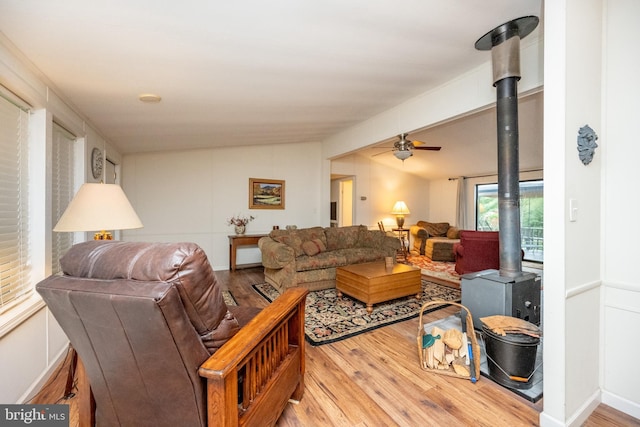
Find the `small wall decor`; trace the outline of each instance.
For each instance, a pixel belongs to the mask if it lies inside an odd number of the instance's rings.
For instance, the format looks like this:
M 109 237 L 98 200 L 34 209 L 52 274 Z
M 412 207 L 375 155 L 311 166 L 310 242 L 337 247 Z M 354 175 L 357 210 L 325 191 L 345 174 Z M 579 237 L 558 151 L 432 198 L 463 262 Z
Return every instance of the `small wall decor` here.
M 249 178 L 249 209 L 285 209 L 285 180 L 280 180 Z
M 103 174 L 103 170 L 104 160 L 102 151 L 98 147 L 94 147 L 91 153 L 91 169 L 92 175 L 94 179 L 100 179 Z
M 579 155 L 580 160 L 582 161 L 584 165 L 588 165 L 593 159 L 595 153 L 595 149 L 599 146 L 595 141 L 599 138 L 595 132 L 589 125 L 585 125 L 579 129 L 577 140 L 577 148 Z

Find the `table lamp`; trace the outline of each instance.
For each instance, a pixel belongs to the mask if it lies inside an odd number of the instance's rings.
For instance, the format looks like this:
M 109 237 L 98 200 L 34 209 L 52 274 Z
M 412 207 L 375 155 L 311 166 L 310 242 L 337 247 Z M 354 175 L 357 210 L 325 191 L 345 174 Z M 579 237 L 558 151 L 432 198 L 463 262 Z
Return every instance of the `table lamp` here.
M 121 187 L 117 184 L 85 183 L 81 187 L 70 203 L 53 230 L 59 232 L 95 231 L 94 240 L 113 240 L 112 234 L 105 230 L 116 230 L 142 228 L 143 226 Z
M 404 222 L 404 215 L 411 214 L 407 206 L 404 201 L 397 201 L 393 207 L 391 214 L 396 215 L 396 220 L 398 228 L 403 228 Z

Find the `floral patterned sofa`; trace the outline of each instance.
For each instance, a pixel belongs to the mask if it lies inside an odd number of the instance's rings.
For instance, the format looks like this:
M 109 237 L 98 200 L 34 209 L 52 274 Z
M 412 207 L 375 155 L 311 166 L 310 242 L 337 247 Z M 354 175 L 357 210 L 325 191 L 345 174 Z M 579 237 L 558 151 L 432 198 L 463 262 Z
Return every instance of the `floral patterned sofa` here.
M 274 230 L 267 236 L 260 239 L 258 245 L 261 251 L 265 280 L 282 292 L 289 288 L 299 286 L 312 290 L 317 290 L 335 287 L 336 268 L 340 266 L 382 260 L 386 255 L 395 257 L 400 245 L 399 240 L 378 230 L 369 230 L 365 225 L 342 227 L 316 227 L 292 230 Z

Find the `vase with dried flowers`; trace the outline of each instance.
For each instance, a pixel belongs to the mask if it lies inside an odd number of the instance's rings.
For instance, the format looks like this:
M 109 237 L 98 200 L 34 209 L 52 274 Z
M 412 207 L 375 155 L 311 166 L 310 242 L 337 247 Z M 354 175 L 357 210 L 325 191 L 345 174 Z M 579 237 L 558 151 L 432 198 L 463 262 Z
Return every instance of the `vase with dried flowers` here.
M 247 216 L 237 215 L 227 219 L 227 224 L 235 226 L 235 233 L 242 236 L 246 231 L 246 225 L 251 221 L 255 219 L 253 216 Z

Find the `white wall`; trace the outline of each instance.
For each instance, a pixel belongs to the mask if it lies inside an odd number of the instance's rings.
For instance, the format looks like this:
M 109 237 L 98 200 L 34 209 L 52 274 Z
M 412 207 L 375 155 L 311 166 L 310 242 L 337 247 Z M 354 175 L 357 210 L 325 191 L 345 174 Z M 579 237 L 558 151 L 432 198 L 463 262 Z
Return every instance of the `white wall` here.
M 555 41 L 545 44 L 544 158 L 545 162 L 545 280 L 543 320 L 545 327 L 544 350 L 544 386 L 545 404 L 541 419 L 541 425 L 563 425 L 581 422 L 597 405 L 599 398 L 599 352 L 593 350 L 600 347 L 598 332 L 600 327 L 599 308 L 600 258 L 600 184 L 601 166 L 599 156 L 586 168 L 578 158 L 576 146 L 578 128 L 590 124 L 597 132 L 601 131 L 600 112 L 601 30 L 600 25 L 601 1 L 565 0 L 545 3 L 545 39 Z M 569 222 L 568 207 L 570 198 L 575 200 L 579 208 L 577 221 Z M 586 56 L 591 66 L 584 67 Z
M 634 42 L 640 34 L 634 20 L 640 13 L 640 5 L 634 0 L 564 0 L 545 3 L 545 38 L 555 43 L 545 45 L 545 282 L 544 410 L 541 416 L 541 426 L 580 425 L 600 401 L 640 418 L 640 390 L 634 382 L 640 375 L 635 356 L 640 348 L 637 342 L 629 337 L 640 323 L 640 287 L 632 256 L 632 246 L 639 232 L 634 228 L 637 193 L 629 182 L 634 179 L 635 161 L 640 151 L 629 133 L 640 112 L 637 102 L 640 92 L 633 82 L 640 69 L 640 63 Z M 599 147 L 592 163 L 585 167 L 577 158 L 576 141 L 578 129 L 588 123 L 599 136 Z M 569 221 L 569 200 L 575 200 L 578 208 L 576 221 Z M 629 232 L 619 233 L 622 226 Z
M 457 204 L 457 180 L 442 179 L 440 180 L 434 180 L 429 182 L 429 212 L 426 220 L 433 222 L 447 222 L 451 225 L 461 228 L 466 228 L 461 224 L 457 224 L 457 214 L 456 210 Z M 473 205 L 473 197 L 467 202 Z
M 640 367 L 637 362 L 639 349 L 637 340 L 629 339 L 640 324 L 640 280 L 638 275 L 635 244 L 640 238 L 640 230 L 636 227 L 638 207 L 638 192 L 632 181 L 637 181 L 637 163 L 640 158 L 640 146 L 632 134 L 640 115 L 640 87 L 636 84 L 640 71 L 640 58 L 636 44 L 640 36 L 637 19 L 640 15 L 640 2 L 633 0 L 605 1 L 604 39 L 606 43 L 603 72 L 606 88 L 603 94 L 603 131 L 598 142 L 600 146 L 596 152 L 603 164 L 602 231 L 602 267 L 604 287 L 602 295 L 602 361 L 601 366 L 603 401 L 640 419 L 640 388 L 635 380 L 640 378 Z
M 387 167 L 364 156 L 353 154 L 331 161 L 331 174 L 354 176 L 355 190 L 355 215 L 354 224 L 361 224 L 377 230 L 377 223 L 382 220 L 387 231 L 396 226 L 396 217 L 390 213 L 396 201 L 401 200 L 405 201 L 411 213 L 405 216 L 405 227 L 415 224 L 418 220 L 428 220 L 429 204 L 429 181 L 408 173 L 399 172 L 395 169 Z
M 247 227 L 247 234 L 267 234 L 275 224 L 282 228 L 289 224 L 304 227 L 329 225 L 329 200 L 320 187 L 329 185 L 329 178 L 324 176 L 320 143 L 249 146 L 125 155 L 123 161 L 123 188 L 144 225 L 143 229 L 123 231 L 123 239 L 141 241 L 190 241 L 199 244 L 206 252 L 214 269 L 229 269 L 228 235 L 234 234 L 233 227 L 227 225 L 226 220 L 236 214 L 256 217 Z M 249 209 L 249 178 L 276 179 L 285 181 L 285 209 Z M 260 262 L 260 251 L 256 248 L 247 247 L 238 249 L 238 264 Z

